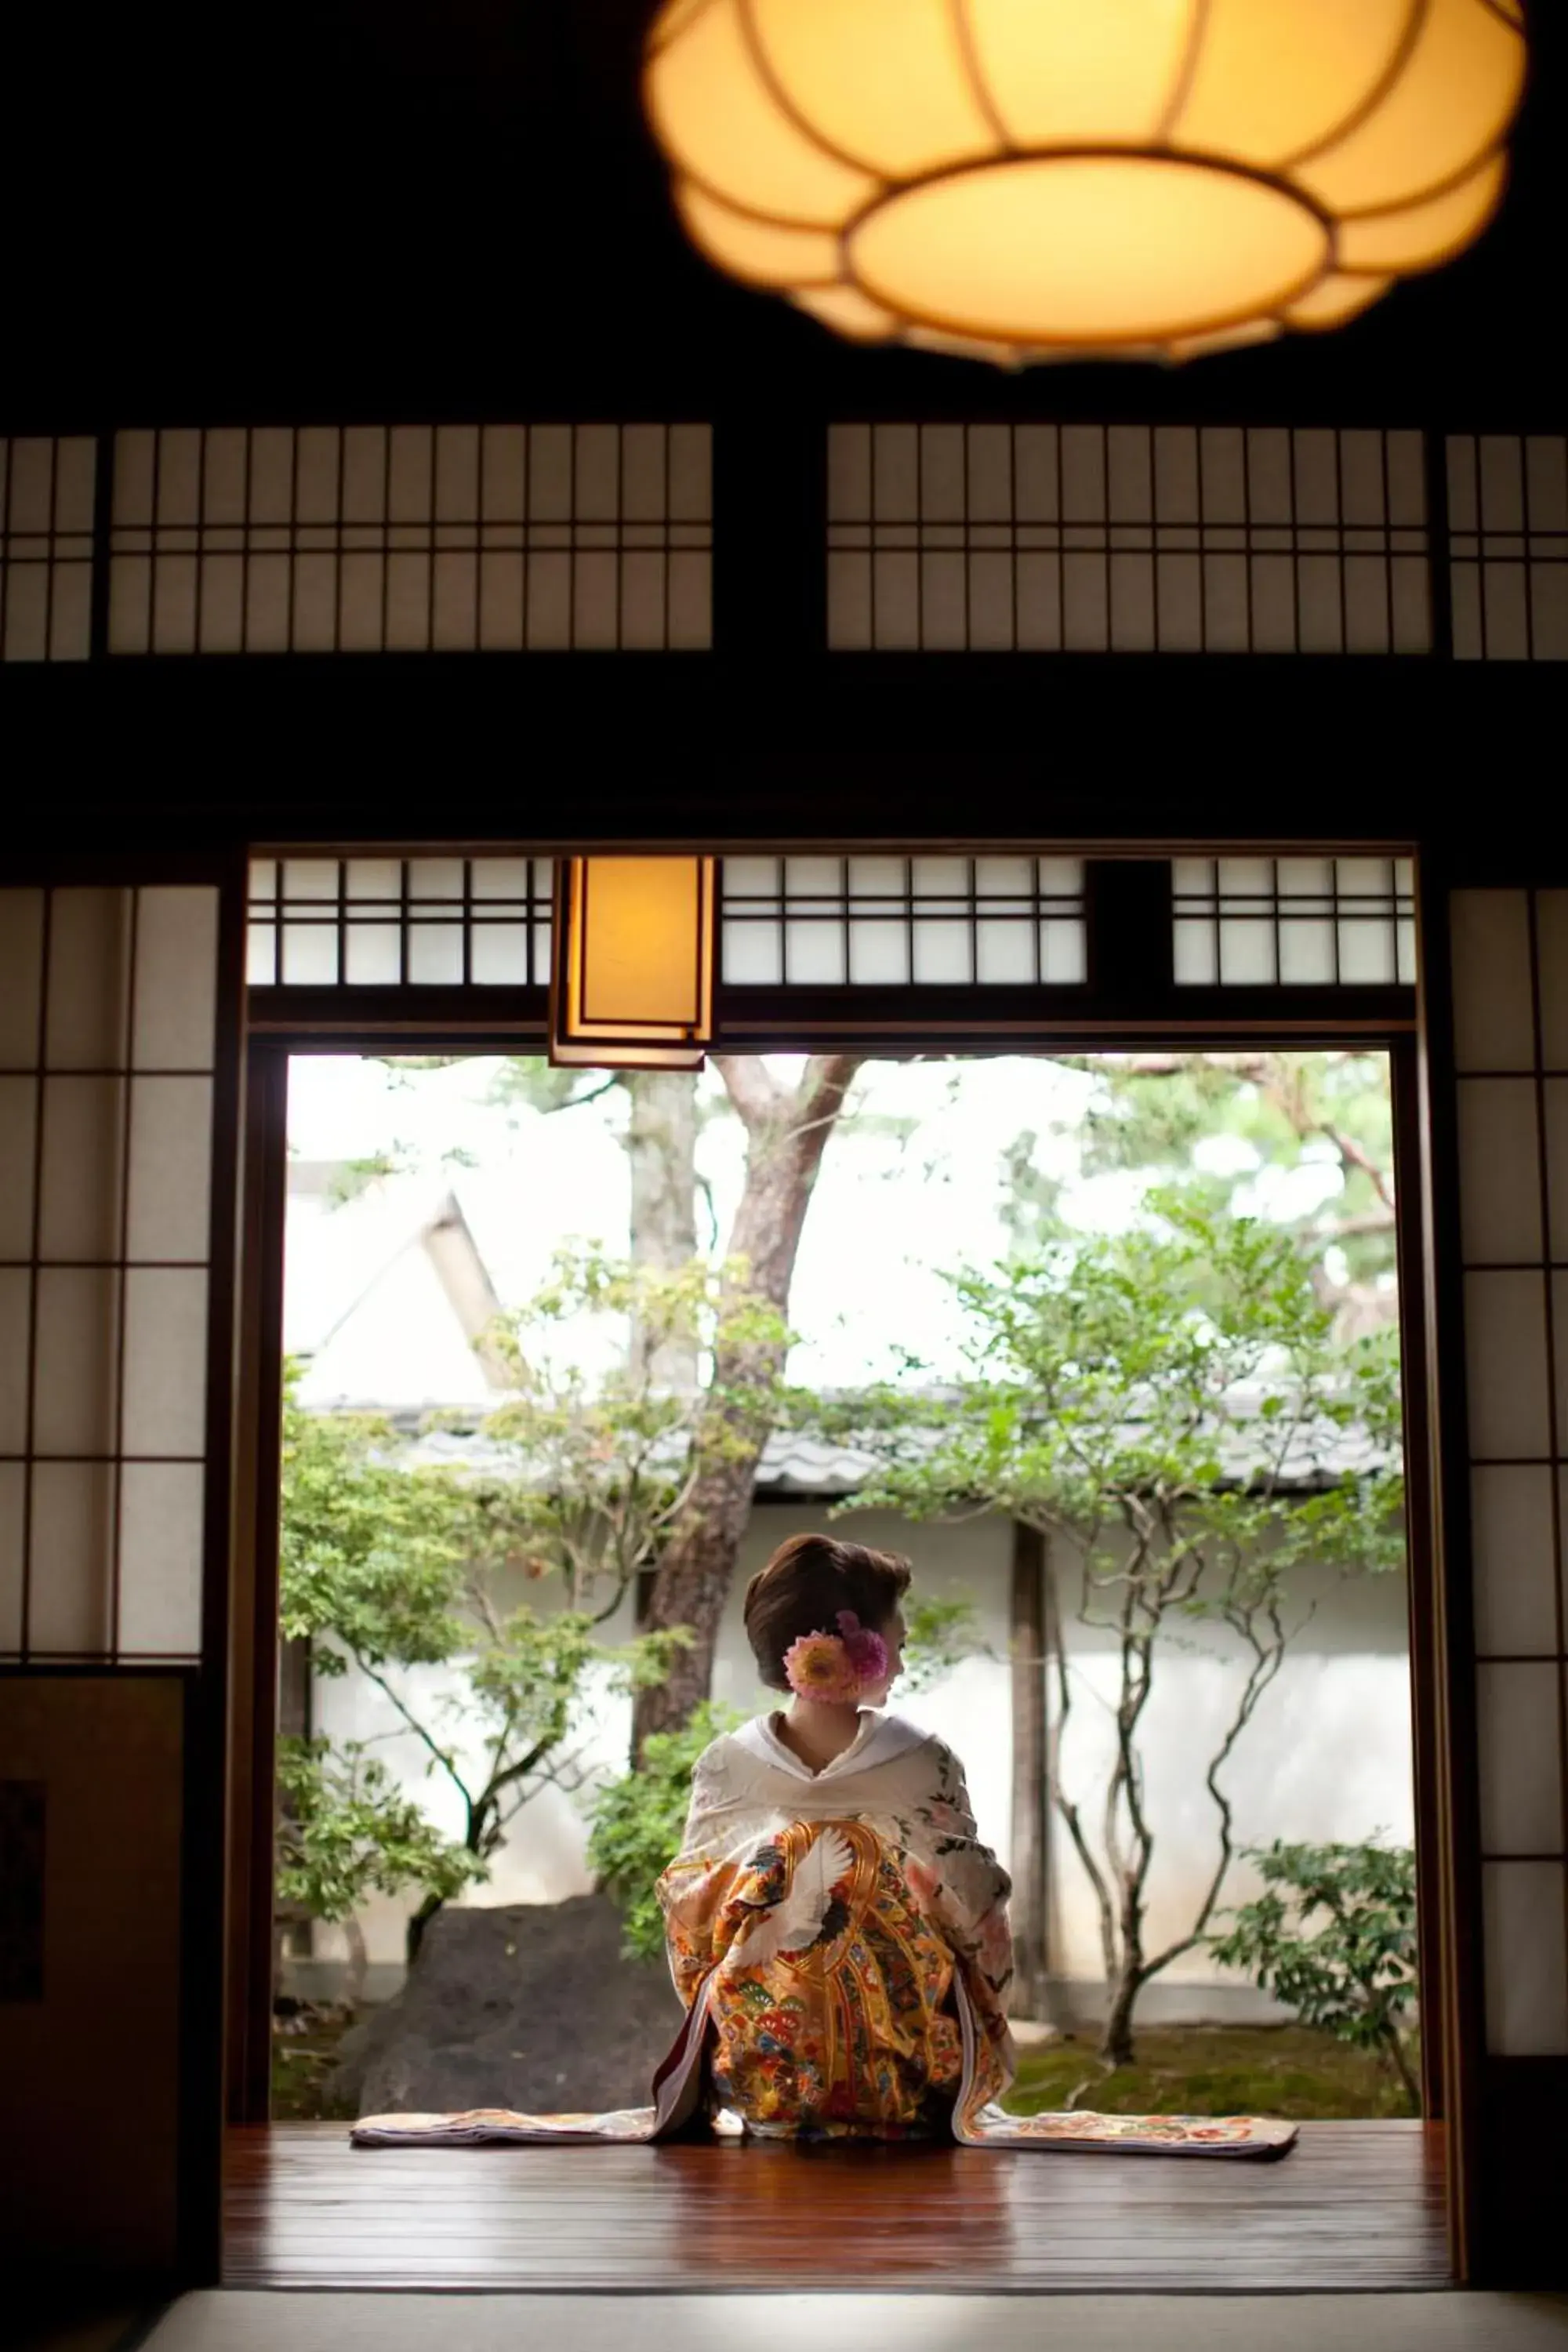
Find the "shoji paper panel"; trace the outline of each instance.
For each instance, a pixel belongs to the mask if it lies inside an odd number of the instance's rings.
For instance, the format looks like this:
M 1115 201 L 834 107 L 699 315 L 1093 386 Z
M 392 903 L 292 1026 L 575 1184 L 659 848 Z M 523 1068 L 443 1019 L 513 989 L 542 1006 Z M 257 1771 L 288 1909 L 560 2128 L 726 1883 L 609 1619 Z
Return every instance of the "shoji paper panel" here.
M 1173 866 L 1173 968 L 1177 985 L 1273 987 L 1312 986 L 1414 986 L 1417 975 L 1413 863 L 1404 858 L 1234 857 L 1175 859 Z
M 250 868 L 247 975 L 253 987 L 547 986 L 549 981 L 552 867 L 550 860 L 497 856 L 468 859 L 447 856 L 258 859 Z
M 0 437 L 0 661 L 82 660 L 89 652 L 97 442 L 90 437 Z
M 1447 446 L 1455 651 L 1458 659 L 1568 660 L 1568 436 L 1453 436 Z
M 1562 1269 L 1568 1186 L 1568 892 L 1458 891 L 1450 900 L 1468 1407 L 1488 2037 L 1495 2056 L 1568 2055 L 1568 1630 L 1565 1625 L 1563 1465 L 1568 1411 L 1568 1286 Z
M 722 976 L 726 983 L 784 986 L 1079 985 L 1087 978 L 1087 940 L 1082 860 L 1025 856 L 741 856 L 721 863 L 721 919 Z
M 0 1655 L 23 1660 L 195 1660 L 200 1654 L 218 918 L 215 887 L 12 888 L 0 893 Z
M 879 423 L 834 425 L 828 436 L 828 643 L 837 650 L 1402 654 L 1426 652 L 1432 642 L 1423 443 L 1419 433 L 1185 426 Z
M 689 424 L 496 425 L 223 428 L 122 432 L 117 438 L 110 544 L 110 646 L 112 653 L 398 653 L 595 649 L 702 650 L 711 643 L 711 429 Z

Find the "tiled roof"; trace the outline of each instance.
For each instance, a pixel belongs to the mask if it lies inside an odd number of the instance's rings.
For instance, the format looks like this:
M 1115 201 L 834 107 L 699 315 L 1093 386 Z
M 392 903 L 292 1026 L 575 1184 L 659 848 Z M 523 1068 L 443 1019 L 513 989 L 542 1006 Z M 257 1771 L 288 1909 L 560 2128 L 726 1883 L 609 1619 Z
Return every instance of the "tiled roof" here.
M 766 1442 L 756 1484 L 759 1494 L 827 1498 L 853 1493 L 876 1467 L 870 1456 L 798 1431 L 777 1432 Z M 483 1433 L 482 1420 L 461 1409 L 446 1417 L 448 1425 L 431 1429 L 423 1414 L 395 1413 L 388 1417 L 410 1443 L 406 1461 L 421 1466 L 450 1465 L 499 1470 L 515 1464 L 511 1452 Z M 1282 1487 L 1307 1492 L 1344 1475 L 1383 1467 L 1383 1460 L 1363 1432 L 1352 1428 L 1299 1453 L 1293 1464 L 1288 1455 Z M 1237 1476 L 1246 1472 L 1256 1454 L 1237 1433 L 1229 1433 L 1218 1451 L 1222 1464 L 1230 1454 Z

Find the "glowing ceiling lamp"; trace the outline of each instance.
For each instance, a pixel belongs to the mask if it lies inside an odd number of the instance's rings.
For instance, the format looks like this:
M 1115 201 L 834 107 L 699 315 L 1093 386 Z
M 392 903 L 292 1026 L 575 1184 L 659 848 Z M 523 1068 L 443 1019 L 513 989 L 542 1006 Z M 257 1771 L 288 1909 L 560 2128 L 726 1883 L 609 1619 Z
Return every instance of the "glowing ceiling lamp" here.
M 715 860 L 710 857 L 591 857 L 559 860 L 556 866 L 549 1059 L 557 1066 L 662 1069 L 700 1069 L 712 1033 L 713 973 L 717 923 Z
M 668 0 L 650 30 L 645 76 L 647 110 L 674 171 L 679 212 L 697 246 L 732 277 L 781 292 L 846 338 L 958 352 L 1003 362 L 1087 356 L 1185 357 L 1296 330 L 1332 329 L 1371 306 L 1399 277 L 1436 268 L 1473 242 L 1498 208 L 1528 61 L 1521 0 Z

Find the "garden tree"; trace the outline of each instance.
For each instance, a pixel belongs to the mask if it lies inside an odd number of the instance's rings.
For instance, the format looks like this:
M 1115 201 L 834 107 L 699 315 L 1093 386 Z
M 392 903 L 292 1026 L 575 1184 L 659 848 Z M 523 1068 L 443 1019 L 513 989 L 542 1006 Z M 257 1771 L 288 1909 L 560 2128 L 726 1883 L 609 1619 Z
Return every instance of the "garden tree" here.
M 718 1056 L 715 1063 L 746 1136 L 745 1174 L 727 1243 L 709 1384 L 696 1429 L 692 1478 L 660 1549 L 646 1615 L 647 1628 L 656 1635 L 686 1628 L 690 1642 L 674 1654 L 668 1677 L 639 1688 L 634 1706 L 633 1758 L 651 1734 L 676 1729 L 709 1695 L 719 1626 L 750 1514 L 756 1471 L 773 1421 L 755 1411 L 756 1399 L 780 1395 L 788 1346 L 787 1305 L 805 1222 L 823 1156 L 862 1057 L 837 1055 L 811 1056 L 793 1087 L 773 1074 L 759 1056 Z
M 610 1074 L 556 1068 L 537 1058 L 514 1056 L 503 1063 L 492 1090 L 494 1100 L 551 1113 L 579 1108 L 616 1088 L 626 1097 L 626 1120 L 624 1137 L 630 1181 L 629 1230 L 631 1260 L 637 1265 L 674 1271 L 698 1257 L 697 1202 L 700 1185 L 695 1150 L 702 1118 L 696 1073 L 633 1070 Z M 688 1334 L 667 1332 L 648 1367 L 658 1381 L 677 1391 L 694 1391 L 700 1376 L 695 1342 Z M 650 1335 L 634 1324 L 630 1340 L 635 1358 L 649 1348 Z
M 1301 1053 L 1248 1049 L 1224 1053 L 1154 1053 L 1107 1057 L 1058 1057 L 1061 1066 L 1089 1072 L 1097 1082 L 1087 1113 L 1060 1123 L 1080 1153 L 1078 1177 L 1126 1171 L 1160 1185 L 1176 1182 L 1215 1210 L 1240 1208 L 1262 1176 L 1322 1174 L 1312 1204 L 1286 1214 L 1275 1192 L 1268 1213 L 1295 1234 L 1310 1265 L 1318 1298 L 1333 1312 L 1338 1336 L 1348 1339 L 1394 1321 L 1397 1316 L 1396 1240 L 1392 1108 L 1385 1055 L 1352 1051 Z M 1006 1154 L 1010 1222 L 1021 1243 L 1056 1238 L 1062 1233 L 1062 1184 L 1038 1167 L 1038 1136 L 1026 1131 Z M 1223 1172 L 1194 1162 L 1195 1147 L 1217 1138 L 1237 1145 L 1237 1164 Z
M 484 1873 L 521 1809 L 548 1783 L 574 1789 L 583 1778 L 577 1739 L 597 1678 L 626 1690 L 664 1674 L 683 1635 L 662 1633 L 612 1645 L 603 1633 L 680 1503 L 688 1482 L 669 1457 L 668 1419 L 689 1408 L 654 1393 L 646 1363 L 594 1384 L 552 1352 L 562 1325 L 586 1314 L 642 1315 L 659 1333 L 717 1318 L 720 1276 L 700 1267 L 675 1280 L 590 1261 L 560 1266 L 542 1295 L 497 1337 L 520 1365 L 517 1393 L 498 1419 L 490 1465 L 479 1472 L 409 1467 L 388 1424 L 371 1415 L 312 1415 L 285 1398 L 280 1622 L 286 1638 L 310 1641 L 314 1672 L 333 1677 L 354 1664 L 384 1694 L 400 1727 L 424 1748 L 427 1769 L 458 1799 L 463 1848 Z M 412 1942 L 450 1891 L 437 1874 L 415 1919 Z M 519 1581 L 548 1583 L 551 1607 L 513 1601 Z M 337 1790 L 342 1795 L 347 1759 L 339 1757 Z
M 794 1087 L 774 1075 L 760 1056 L 715 1056 L 713 1064 L 746 1139 L 741 1194 L 725 1244 L 721 1346 L 702 1359 L 708 1387 L 695 1426 L 694 1475 L 653 1567 L 645 1616 L 649 1633 L 688 1632 L 665 1683 L 640 1685 L 634 1712 L 633 1758 L 650 1732 L 677 1727 L 709 1694 L 719 1625 L 750 1514 L 757 1466 L 773 1423 L 754 1412 L 755 1400 L 779 1387 L 788 1349 L 787 1305 L 805 1218 L 826 1143 L 846 1117 L 846 1097 L 863 1057 L 841 1055 L 809 1057 Z M 619 1086 L 630 1098 L 627 1140 L 632 1177 L 630 1229 L 633 1263 L 674 1272 L 696 1255 L 697 1139 L 702 1114 L 692 1078 L 677 1074 L 588 1074 L 555 1070 L 536 1060 L 514 1056 L 498 1078 L 498 1097 L 548 1112 L 569 1109 Z M 689 1341 L 667 1333 L 649 1365 L 657 1381 L 694 1391 L 703 1373 Z M 633 1355 L 649 1344 L 633 1319 Z
M 1410 2113 L 1420 2112 L 1420 2090 L 1405 2045 L 1404 2023 L 1418 1995 L 1415 1856 L 1411 1849 L 1377 1843 L 1312 1845 L 1276 1842 L 1267 1848 L 1245 1850 L 1264 1881 L 1264 1893 L 1226 1915 L 1233 1925 L 1208 1942 L 1220 1964 L 1246 1970 L 1262 1989 L 1295 2011 L 1305 2024 L 1328 2031 L 1352 2047 L 1370 2051 L 1399 2079 Z
M 368 1956 L 359 1915 L 372 1893 L 395 1894 L 410 1886 L 441 1903 L 483 1874 L 483 1863 L 465 1846 L 443 1836 L 415 1801 L 395 1789 L 384 1766 L 366 1754 L 365 1743 L 291 1738 L 279 1742 L 277 1780 L 283 1802 L 276 1846 L 277 1916 L 319 1919 L 343 1928 L 351 1958 L 343 1996 L 347 2008 L 356 2010 L 363 1998 Z
M 1095 1895 L 1110 1999 L 1100 2055 L 1111 2066 L 1131 2062 L 1135 2006 L 1145 1985 L 1205 1936 L 1235 1852 L 1226 1767 L 1311 1609 L 1291 1594 L 1300 1568 L 1321 1562 L 1346 1574 L 1392 1572 L 1401 1565 L 1398 1373 L 1390 1333 L 1341 1346 L 1293 1234 L 1227 1213 L 1179 1190 L 1151 1196 L 1142 1222 L 1115 1235 L 1049 1242 L 1034 1255 L 953 1276 L 971 1329 L 966 1376 L 936 1396 L 887 1387 L 835 1408 L 823 1424 L 871 1456 L 877 1468 L 840 1508 L 888 1507 L 923 1519 L 1003 1513 L 1045 1536 L 1055 1624 L 1064 1612 L 1110 1638 L 1113 1676 L 1108 1761 L 1093 1791 L 1069 1782 L 1066 1748 L 1079 1675 L 1059 1635 L 1055 1646 L 1055 1718 L 1047 1762 L 1049 1800 Z M 1184 1932 L 1152 1951 L 1145 1936 L 1157 1835 L 1148 1805 L 1142 1729 L 1162 1658 L 1205 1624 L 1227 1629 L 1241 1659 L 1224 1731 L 1200 1769 L 1215 1821 L 1214 1867 Z

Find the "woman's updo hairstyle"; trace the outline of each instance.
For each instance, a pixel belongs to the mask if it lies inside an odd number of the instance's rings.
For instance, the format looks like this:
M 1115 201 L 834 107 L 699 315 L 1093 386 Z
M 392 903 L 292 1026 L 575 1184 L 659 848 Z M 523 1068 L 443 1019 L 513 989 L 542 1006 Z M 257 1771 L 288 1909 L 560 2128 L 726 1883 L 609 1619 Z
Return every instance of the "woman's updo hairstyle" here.
M 788 1538 L 749 1582 L 744 1603 L 744 1624 L 763 1685 L 784 1692 L 790 1688 L 784 1666 L 784 1655 L 795 1641 L 813 1633 L 836 1633 L 840 1612 L 852 1612 L 868 1630 L 880 1633 L 889 1624 L 911 1580 L 911 1565 L 901 1556 L 808 1532 Z

